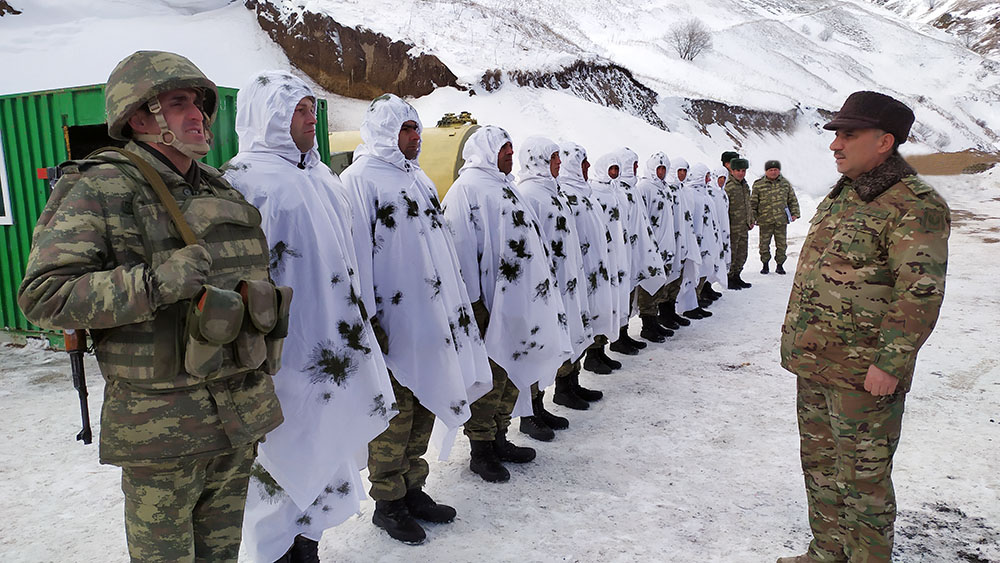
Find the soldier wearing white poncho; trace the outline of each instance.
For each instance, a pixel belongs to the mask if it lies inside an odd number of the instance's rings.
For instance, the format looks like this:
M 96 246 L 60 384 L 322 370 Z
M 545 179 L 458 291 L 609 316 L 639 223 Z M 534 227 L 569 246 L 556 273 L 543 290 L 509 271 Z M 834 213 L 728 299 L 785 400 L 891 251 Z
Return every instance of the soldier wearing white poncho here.
M 615 260 L 610 254 L 611 237 L 604 212 L 599 203 L 592 198 L 592 188 L 587 181 L 585 167 L 589 169 L 586 150 L 576 143 L 563 143 L 560 147 L 561 163 L 557 183 L 570 208 L 581 243 L 586 293 L 591 312 L 591 321 L 595 342 L 587 349 L 588 358 L 603 350 L 603 345 L 618 332 L 620 324 L 618 296 L 618 276 L 613 274 Z M 571 403 L 581 407 L 586 404 L 580 402 L 598 400 L 600 395 L 587 393 L 575 388 L 568 396 L 558 396 L 554 398 L 558 404 Z M 581 367 L 579 359 L 563 367 L 572 377 L 578 379 Z M 589 370 L 607 374 L 612 371 L 612 365 L 601 365 L 601 371 L 595 370 L 591 364 Z
M 622 325 L 628 322 L 631 285 L 630 281 L 631 261 L 631 254 L 625 230 L 625 216 L 622 203 L 625 197 L 618 185 L 617 178 L 620 169 L 618 155 L 613 153 L 600 156 L 590 168 L 591 172 L 589 182 L 592 202 L 601 209 L 609 235 L 609 274 L 615 294 L 613 308 L 619 333 Z M 621 363 L 608 357 L 604 349 L 610 339 L 599 335 L 588 351 L 582 366 L 588 370 L 602 375 L 622 367 Z M 635 341 L 639 348 L 631 348 L 631 354 L 637 354 L 640 348 L 644 348 L 646 344 Z
M 546 241 L 557 286 L 563 300 L 572 348 L 571 360 L 580 357 L 593 340 L 592 315 L 586 293 L 586 283 L 580 239 L 568 203 L 558 189 L 556 178 L 560 171 L 559 147 L 551 140 L 538 136 L 526 138 L 518 153 L 521 165 L 517 190 L 534 213 L 541 229 L 542 238 Z M 588 390 L 581 388 L 569 369 L 562 369 L 557 373 L 555 394 L 564 399 Z M 522 429 L 534 437 L 550 438 L 551 434 L 540 427 L 544 424 L 538 415 L 528 420 L 522 419 Z M 563 401 L 558 404 L 580 409 L 587 408 L 585 403 Z
M 655 243 L 663 261 L 666 284 L 653 295 L 640 288 L 637 295 L 637 303 L 642 324 L 641 337 L 656 342 L 662 342 L 665 338 L 673 335 L 673 330 L 679 326 L 666 319 L 670 324 L 666 326 L 662 325 L 659 318 L 659 306 L 667 301 L 670 284 L 679 279 L 681 267 L 677 252 L 677 237 L 672 197 L 666 179 L 670 166 L 670 161 L 665 153 L 659 152 L 654 154 L 647 160 L 643 177 L 638 183 L 634 191 L 647 214 Z
M 683 187 L 687 195 L 693 203 L 692 211 L 695 232 L 700 254 L 700 261 L 696 267 L 684 269 L 681 289 L 678 296 L 677 306 L 685 311 L 684 316 L 693 319 L 707 318 L 713 314 L 701 307 L 706 303 L 699 300 L 703 285 L 708 277 L 715 275 L 716 267 L 722 248 L 718 223 L 715 212 L 715 202 L 707 192 L 706 177 L 710 171 L 703 163 L 692 166 Z
M 631 262 L 630 273 L 631 281 L 630 306 L 635 302 L 637 292 L 639 287 L 651 294 L 655 294 L 665 283 L 663 260 L 655 243 L 645 206 L 635 192 L 636 177 L 635 172 L 638 166 L 638 156 L 628 148 L 618 150 L 621 173 L 617 179 L 617 186 L 621 194 L 620 199 L 625 221 L 625 226 Z M 638 348 L 635 340 L 630 338 L 627 332 L 627 324 L 631 311 L 631 307 L 629 315 L 624 317 L 618 340 L 611 345 L 611 350 L 628 353 L 628 348 Z
M 374 315 L 376 330 L 390 371 L 399 412 L 386 431 L 369 444 L 369 478 L 376 509 L 372 521 L 396 539 L 410 543 L 421 543 L 426 535 L 416 519 L 448 523 L 456 516 L 453 508 L 435 503 L 422 489 L 428 473 L 428 464 L 423 458 L 435 418 L 454 433 L 470 417 L 469 404 L 490 390 L 492 379 L 486 351 L 475 324 L 471 302 L 462 279 L 452 237 L 442 217 L 434 185 L 418 165 L 421 125 L 416 110 L 395 95 L 387 94 L 375 99 L 367 110 L 361 128 L 362 144 L 355 151 L 353 164 L 341 175 L 354 210 L 354 231 L 363 290 L 374 289 L 364 295 L 364 303 Z
M 274 561 L 286 553 L 314 553 L 324 529 L 335 526 L 359 511 L 359 500 L 364 496 L 357 453 L 364 451 L 369 441 L 386 429 L 394 400 L 386 368 L 365 310 L 357 296 L 362 295 L 351 231 L 351 210 L 339 179 L 321 162 L 315 144 L 315 94 L 298 78 L 280 70 L 260 73 L 238 94 L 236 126 L 240 150 L 226 168 L 225 178 L 261 211 L 262 226 L 271 247 L 271 276 L 276 283 L 294 288 L 282 367 L 273 382 L 286 420 L 261 443 L 249 488 L 244 523 L 244 543 L 256 561 Z
M 470 441 L 472 450 L 470 469 L 489 482 L 507 481 L 510 475 L 500 461 L 523 463 L 533 460 L 536 452 L 530 448 L 513 446 L 506 438 L 512 412 L 518 401 L 517 414 L 532 415 L 530 386 L 540 382 L 541 387 L 551 385 L 557 368 L 571 353 L 568 334 L 559 317 L 564 314 L 563 302 L 555 289 L 545 247 L 534 214 L 516 193 L 510 173 L 513 162 L 513 148 L 509 134 L 499 127 L 484 126 L 470 136 L 463 149 L 464 166 L 443 200 L 444 215 L 454 234 L 455 246 L 468 293 L 491 360 L 493 389 L 471 405 L 472 415 L 464 430 Z

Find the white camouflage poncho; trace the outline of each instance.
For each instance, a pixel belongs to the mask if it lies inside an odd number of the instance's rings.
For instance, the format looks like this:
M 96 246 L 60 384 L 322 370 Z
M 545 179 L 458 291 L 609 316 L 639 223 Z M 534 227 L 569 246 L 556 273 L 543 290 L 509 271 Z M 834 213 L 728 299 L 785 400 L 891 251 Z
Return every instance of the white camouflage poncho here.
M 612 240 L 609 244 L 609 269 L 612 273 L 612 277 L 617 279 L 616 290 L 616 316 L 619 327 L 627 324 L 630 314 L 632 254 L 626 231 L 626 215 L 623 204 L 626 196 L 619 187 L 617 179 L 611 179 L 607 172 L 610 167 L 619 163 L 619 156 L 613 153 L 600 156 L 590 169 L 591 199 L 599 204 L 604 213 L 606 224 Z
M 397 146 L 401 124 L 412 120 L 423 131 L 416 110 L 396 95 L 387 94 L 375 99 L 367 110 L 361 128 L 362 144 L 355 150 L 353 163 L 341 175 L 354 210 L 354 229 L 362 288 L 373 287 L 373 294 L 364 296 L 365 304 L 375 311 L 375 317 L 389 339 L 386 362 L 396 380 L 414 393 L 419 401 L 453 432 L 470 417 L 469 405 L 493 387 L 487 354 L 475 322 L 450 233 L 443 220 L 434 185 L 414 159 L 409 161 Z M 441 449 L 445 456 L 450 445 Z
M 697 268 L 684 271 L 682 285 L 677 303 L 680 310 L 685 311 L 697 308 L 697 285 L 702 277 L 713 279 L 716 274 L 716 267 L 721 251 L 718 223 L 714 213 L 715 202 L 707 192 L 705 178 L 709 168 L 703 164 L 697 164 L 691 167 L 683 188 L 693 203 L 692 212 L 696 237 L 700 251 L 701 260 Z
M 504 369 L 520 392 L 514 415 L 531 415 L 530 386 L 537 381 L 542 389 L 553 383 L 556 370 L 571 353 L 568 333 L 561 318 L 565 315 L 562 301 L 554 288 L 544 242 L 533 213 L 515 192 L 511 177 L 498 170 L 498 152 L 511 139 L 505 130 L 487 125 L 479 129 L 467 140 L 463 152 L 465 164 L 443 200 L 444 215 L 454 234 L 455 245 L 469 297 L 474 302 L 481 299 L 490 315 L 484 339 L 490 358 Z
M 578 358 L 593 341 L 593 332 L 590 323 L 591 314 L 584 287 L 585 283 L 580 242 L 568 205 L 560 193 L 550 169 L 551 155 L 559 150 L 558 146 L 550 140 L 540 137 L 529 137 L 523 143 L 518 154 L 521 165 L 517 190 L 528 207 L 533 211 L 541 229 L 542 238 L 548 245 L 551 268 L 564 304 L 567 326 L 574 358 Z
M 594 335 L 604 335 L 613 339 L 617 338 L 620 323 L 618 305 L 618 278 L 613 274 L 612 261 L 609 255 L 610 234 L 604 212 L 599 202 L 592 201 L 592 188 L 583 177 L 582 164 L 587 155 L 583 147 L 574 143 L 562 143 L 560 149 L 561 167 L 557 182 L 572 212 L 580 240 L 586 282 L 585 287 L 591 313 L 591 321 Z
M 657 170 L 660 166 L 670 169 L 670 160 L 663 151 L 652 155 L 645 165 L 644 176 L 638 183 L 634 190 L 645 208 L 656 245 L 663 261 L 666 282 L 669 283 L 680 277 L 680 259 L 676 251 L 679 235 L 676 231 L 676 225 L 674 217 L 674 207 L 670 190 L 666 182 L 658 177 Z
M 625 229 L 631 249 L 631 288 L 641 287 L 650 294 L 654 294 L 666 281 L 664 273 L 664 263 L 656 244 L 645 207 L 635 191 L 637 180 L 634 171 L 635 165 L 638 161 L 637 154 L 627 148 L 619 150 L 620 174 L 617 185 L 625 197 L 621 202 L 625 215 Z
M 289 131 L 293 110 L 301 98 L 316 96 L 301 80 L 282 71 L 260 73 L 237 95 L 237 128 L 240 150 L 227 167 L 225 178 L 261 211 L 264 232 L 271 246 L 271 275 L 276 284 L 294 288 L 288 336 L 284 344 L 282 367 L 273 380 L 285 421 L 261 443 L 249 488 L 244 523 L 244 543 L 257 561 L 272 561 L 284 554 L 298 533 L 317 540 L 325 529 L 334 526 L 359 511 L 359 500 L 364 497 L 358 454 L 364 453 L 368 442 L 387 427 L 394 399 L 384 361 L 359 298 L 361 293 L 351 232 L 351 211 L 339 180 L 320 160 L 315 147 L 303 155 L 295 146 Z
M 729 199 L 724 187 L 724 183 L 728 178 L 728 170 L 723 165 L 714 170 L 708 188 L 708 192 L 716 202 L 716 213 L 720 228 L 720 236 L 722 261 L 720 265 L 721 271 L 728 282 L 728 273 L 731 262 L 731 247 L 729 215 Z M 724 178 L 723 186 L 718 185 L 718 178 Z M 723 279 L 717 280 L 724 285 Z

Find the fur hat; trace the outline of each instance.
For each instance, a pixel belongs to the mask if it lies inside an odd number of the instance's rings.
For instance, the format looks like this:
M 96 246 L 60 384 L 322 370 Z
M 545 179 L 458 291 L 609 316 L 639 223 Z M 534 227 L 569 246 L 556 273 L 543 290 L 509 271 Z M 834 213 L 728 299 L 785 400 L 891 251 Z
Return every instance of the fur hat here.
M 765 162 L 764 169 L 767 170 L 773 168 L 781 169 L 781 165 L 780 161 L 776 160 L 769 160 Z
M 730 161 L 730 166 L 732 170 L 745 170 L 749 168 L 749 160 L 742 158 L 735 158 Z
M 739 154 L 734 151 L 724 151 L 721 156 L 721 161 L 723 164 L 730 163 L 734 158 L 738 158 Z

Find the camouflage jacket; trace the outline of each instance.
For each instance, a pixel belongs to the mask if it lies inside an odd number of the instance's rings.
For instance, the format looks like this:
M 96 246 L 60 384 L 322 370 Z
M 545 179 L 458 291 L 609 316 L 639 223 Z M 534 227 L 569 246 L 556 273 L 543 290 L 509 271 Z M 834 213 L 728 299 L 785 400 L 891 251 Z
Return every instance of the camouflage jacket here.
M 918 178 L 901 157 L 895 156 L 852 182 L 844 176 L 818 207 L 802 249 L 782 330 L 781 365 L 799 376 L 837 387 L 863 390 L 867 369 L 873 364 L 899 379 L 899 391 L 909 391 L 918 350 L 934 328 L 944 294 L 951 212 L 938 192 Z
M 780 174 L 775 180 L 770 180 L 765 175 L 754 182 L 750 200 L 752 214 L 758 224 L 765 225 L 782 225 L 790 223 L 789 216 L 800 217 L 800 211 L 797 199 L 790 182 Z
M 731 232 L 748 232 L 755 222 L 750 205 L 750 188 L 745 180 L 737 180 L 731 175 L 726 183 L 724 188 L 729 198 L 729 210 L 730 228 Z
M 115 354 L 108 353 L 104 341 L 115 341 L 116 330 L 137 327 L 169 314 L 172 321 L 162 328 L 180 336 L 183 322 L 187 301 L 172 305 L 159 304 L 146 256 L 165 241 L 150 241 L 136 216 L 157 204 L 144 204 L 138 194 L 148 188 L 139 172 L 121 156 L 109 153 L 115 164 L 94 160 L 64 163 L 65 174 L 55 188 L 35 227 L 26 273 L 17 299 L 27 318 L 42 327 L 54 329 L 86 328 L 94 331 L 98 360 L 105 369 L 131 370 L 138 374 L 149 372 L 148 358 L 136 357 L 130 361 L 127 347 Z M 182 389 L 156 389 L 131 380 L 107 377 L 101 418 L 100 455 L 102 463 L 133 464 L 192 457 L 209 457 L 256 442 L 283 420 L 270 376 L 258 371 Z M 193 186 L 148 151 L 131 142 L 126 149 L 140 156 L 157 170 L 183 210 L 191 196 L 221 198 L 247 206 L 243 197 L 223 180 L 218 170 L 199 163 L 197 186 Z M 214 260 L 208 280 L 230 278 L 267 279 L 267 249 L 265 244 L 262 262 L 241 259 Z M 262 231 L 257 238 L 220 244 L 238 245 L 238 254 L 261 255 Z M 173 230 L 165 213 L 155 225 L 161 231 Z M 136 349 L 150 343 L 135 342 Z M 177 353 L 183 350 L 177 340 Z

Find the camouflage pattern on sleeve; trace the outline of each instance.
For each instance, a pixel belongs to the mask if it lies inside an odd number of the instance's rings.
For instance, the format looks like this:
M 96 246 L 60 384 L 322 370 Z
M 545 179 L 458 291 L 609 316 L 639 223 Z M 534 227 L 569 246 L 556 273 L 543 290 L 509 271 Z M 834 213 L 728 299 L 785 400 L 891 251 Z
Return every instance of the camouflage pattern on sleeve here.
M 751 206 L 751 193 L 748 185 L 745 180 L 738 180 L 734 177 L 730 176 L 726 183 L 724 188 L 730 202 L 729 209 L 730 227 L 731 233 L 741 233 L 749 231 L 755 221 Z
M 862 390 L 868 368 L 872 363 L 900 380 L 899 390 L 909 390 L 918 351 L 936 324 L 944 293 L 951 211 L 937 192 L 914 175 L 906 175 L 873 197 L 862 199 L 868 187 L 855 185 L 844 177 L 831 194 L 819 205 L 801 252 L 782 331 L 781 358 L 784 367 L 795 374 L 835 386 Z

